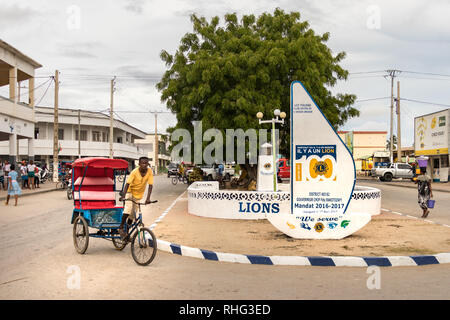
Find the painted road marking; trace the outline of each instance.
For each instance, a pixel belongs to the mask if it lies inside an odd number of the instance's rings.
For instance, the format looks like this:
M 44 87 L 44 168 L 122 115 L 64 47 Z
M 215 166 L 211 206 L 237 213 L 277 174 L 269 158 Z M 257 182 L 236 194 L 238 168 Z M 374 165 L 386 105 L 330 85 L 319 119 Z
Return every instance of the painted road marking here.
M 393 211 L 389 209 L 387 209 L 381 208 L 382 211 L 385 211 L 390 212 L 395 214 L 404 216 L 415 219 L 422 219 L 417 217 L 409 215 L 399 212 Z M 444 224 L 430 220 L 426 219 L 421 220 L 430 223 L 432 223 L 438 225 L 450 228 L 450 226 L 446 224 Z

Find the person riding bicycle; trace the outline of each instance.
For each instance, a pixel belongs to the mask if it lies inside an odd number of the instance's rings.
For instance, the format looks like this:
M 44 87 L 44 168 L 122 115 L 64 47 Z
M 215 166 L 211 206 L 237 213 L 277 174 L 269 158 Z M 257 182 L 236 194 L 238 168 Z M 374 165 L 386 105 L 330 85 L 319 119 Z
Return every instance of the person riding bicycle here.
M 118 230 L 122 239 L 126 237 L 124 229 L 125 220 L 131 223 L 136 219 L 136 212 L 138 208 L 137 204 L 144 196 L 146 185 L 148 185 L 148 190 L 145 204 L 151 203 L 150 198 L 153 186 L 153 175 L 152 170 L 148 168 L 149 165 L 147 157 L 141 157 L 139 160 L 139 166 L 133 170 L 128 178 L 124 189 L 120 193 L 120 201 L 129 200 L 133 201 L 125 201 L 123 215 L 121 224 Z
M 185 170 L 185 166 L 183 161 L 179 166 L 178 171 L 179 175 L 182 177 L 183 177 Z

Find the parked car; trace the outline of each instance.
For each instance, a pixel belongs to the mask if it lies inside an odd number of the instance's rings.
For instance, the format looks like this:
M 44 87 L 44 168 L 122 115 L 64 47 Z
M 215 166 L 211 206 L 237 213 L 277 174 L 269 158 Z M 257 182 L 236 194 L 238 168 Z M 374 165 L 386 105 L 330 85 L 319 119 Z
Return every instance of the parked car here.
M 196 166 L 199 167 L 202 171 L 204 180 L 211 181 L 217 180 L 218 178 L 218 166 L 217 164 L 211 165 L 203 164 L 205 165 Z M 229 181 L 234 175 L 235 171 L 234 167 L 225 164 L 224 168 L 223 177 L 225 181 Z M 187 170 L 187 177 L 193 171 L 193 167 L 192 169 Z
M 379 177 L 380 181 L 384 181 L 388 182 L 395 178 L 413 179 L 414 176 L 413 167 L 408 164 L 404 163 L 389 163 L 386 167 L 382 166 L 373 168 L 371 171 L 371 175 L 374 177 Z
M 167 168 L 168 170 L 167 177 L 170 178 L 172 176 L 176 176 L 178 172 L 179 164 L 174 163 L 170 163 Z
M 290 179 L 290 163 L 289 159 L 283 158 L 281 158 L 277 160 L 277 179 L 279 183 L 282 182 L 283 179 Z

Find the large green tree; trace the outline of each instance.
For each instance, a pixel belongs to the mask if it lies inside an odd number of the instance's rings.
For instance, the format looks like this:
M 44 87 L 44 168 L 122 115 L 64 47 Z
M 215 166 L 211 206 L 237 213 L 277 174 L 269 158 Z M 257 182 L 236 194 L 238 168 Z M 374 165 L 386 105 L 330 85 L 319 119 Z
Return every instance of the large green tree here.
M 341 94 L 333 95 L 330 90 L 338 80 L 347 80 L 348 72 L 338 65 L 345 56 L 345 51 L 334 54 L 326 44 L 330 34 L 317 35 L 309 26 L 308 21 L 301 21 L 299 12 L 286 13 L 278 7 L 272 14 L 265 13 L 256 18 L 254 15 L 244 15 L 239 21 L 236 14 L 225 14 L 223 25 L 217 16 L 208 21 L 203 17 L 192 14 L 193 32 L 184 35 L 177 51 L 173 55 L 164 50 L 160 53 L 161 59 L 166 63 L 167 69 L 157 87 L 162 92 L 161 99 L 177 117 L 177 125 L 168 131 L 183 127 L 193 133 L 193 121 L 202 121 L 203 129 L 216 128 L 220 130 L 240 128 L 244 130 L 251 128 L 261 128 L 255 115 L 260 110 L 269 118 L 273 117 L 273 110 L 277 108 L 285 112 L 288 116 L 284 125 L 279 127 L 281 140 L 280 151 L 284 154 L 289 154 L 289 127 L 290 85 L 293 80 L 300 80 L 312 96 L 332 125 L 336 128 L 344 123 L 348 119 L 359 114 L 352 106 L 356 98 L 354 94 Z

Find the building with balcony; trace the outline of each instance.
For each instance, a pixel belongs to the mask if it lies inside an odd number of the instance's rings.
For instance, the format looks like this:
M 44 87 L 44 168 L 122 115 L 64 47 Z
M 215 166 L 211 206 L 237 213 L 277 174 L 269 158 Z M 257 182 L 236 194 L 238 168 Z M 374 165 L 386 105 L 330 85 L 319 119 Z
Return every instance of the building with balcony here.
M 109 157 L 110 153 L 109 133 L 110 127 L 110 120 L 109 116 L 99 112 L 95 112 L 80 110 L 58 108 L 58 160 L 62 161 L 69 160 L 73 160 L 79 157 Z M 35 118 L 36 122 L 34 132 L 34 160 L 40 162 L 45 162 L 49 168 L 53 162 L 54 110 L 52 107 L 35 107 Z M 135 140 L 145 138 L 146 133 L 118 119 L 114 119 L 113 140 L 113 157 L 127 160 L 134 165 L 134 161 L 145 154 L 143 150 L 139 149 L 135 143 Z M 19 160 L 28 159 L 29 149 L 27 141 L 19 140 Z M 8 152 L 9 146 L 4 142 L 0 142 L 0 154 L 2 155 Z M 80 132 L 77 131 L 80 123 Z
M 0 95 L 0 143 L 7 142 L 7 150 L 1 153 L 3 161 L 7 159 L 13 164 L 18 158 L 18 144 L 20 139 L 24 139 L 27 144 L 27 154 L 29 158 L 34 158 L 34 149 L 35 113 L 34 106 L 35 100 L 34 96 L 35 82 L 35 70 L 43 66 L 4 41 L 0 40 L 0 87 L 9 86 L 9 95 L 4 97 Z M 20 95 L 20 86 L 22 82 L 27 82 L 28 88 L 26 95 Z

